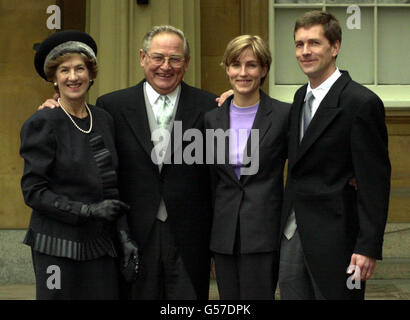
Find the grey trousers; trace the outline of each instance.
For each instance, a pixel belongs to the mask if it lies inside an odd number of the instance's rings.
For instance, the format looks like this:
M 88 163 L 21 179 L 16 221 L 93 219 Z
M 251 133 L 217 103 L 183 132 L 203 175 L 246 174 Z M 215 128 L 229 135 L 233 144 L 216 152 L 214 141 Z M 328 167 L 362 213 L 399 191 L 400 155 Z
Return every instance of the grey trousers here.
M 132 289 L 132 299 L 141 300 L 196 300 L 197 298 L 194 288 L 180 256 L 170 229 L 169 223 L 156 220 L 147 245 L 142 255 L 139 274 L 135 283 Z
M 277 281 L 278 263 L 278 251 L 266 253 L 245 254 L 229 255 L 214 253 L 217 283 L 220 297 L 220 300 L 273 300 L 274 298 Z
M 280 253 L 279 280 L 280 296 L 281 300 L 323 300 L 325 299 L 321 293 L 310 272 L 304 255 L 303 250 L 298 231 L 297 229 L 292 238 L 288 240 L 283 234 L 282 236 Z

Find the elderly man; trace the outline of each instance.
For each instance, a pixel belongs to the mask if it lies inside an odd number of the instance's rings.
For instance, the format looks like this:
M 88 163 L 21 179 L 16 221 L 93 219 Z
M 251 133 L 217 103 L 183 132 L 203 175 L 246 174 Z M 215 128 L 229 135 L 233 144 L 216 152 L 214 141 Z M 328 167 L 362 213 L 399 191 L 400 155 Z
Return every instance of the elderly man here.
M 151 134 L 155 129 L 164 129 L 172 133 L 173 124 L 180 120 L 184 132 L 192 127 L 203 131 L 203 114 L 216 106 L 215 96 L 201 90 L 189 86 L 182 81 L 190 60 L 188 43 L 182 31 L 170 26 L 158 26 L 147 33 L 143 41 L 143 47 L 140 51 L 140 63 L 146 78 L 133 87 L 111 93 L 98 98 L 96 104 L 104 108 L 113 116 L 116 127 L 116 145 L 119 158 L 119 186 L 121 199 L 131 206 L 128 218 L 130 236 L 136 243 L 142 255 L 139 274 L 132 295 L 138 299 L 207 299 L 209 287 L 209 234 L 211 218 L 211 208 L 209 178 L 206 165 L 178 163 L 173 156 L 177 149 L 185 147 L 172 144 L 174 140 L 171 136 L 168 152 L 165 148 L 159 151 L 157 161 L 153 161 L 152 152 L 157 141 L 152 141 Z

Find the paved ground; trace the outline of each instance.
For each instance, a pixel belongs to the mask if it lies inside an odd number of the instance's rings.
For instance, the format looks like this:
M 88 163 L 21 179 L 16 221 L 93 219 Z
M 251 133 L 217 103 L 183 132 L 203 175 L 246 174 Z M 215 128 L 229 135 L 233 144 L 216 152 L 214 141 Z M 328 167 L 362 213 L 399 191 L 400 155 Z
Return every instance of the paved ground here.
M 404 279 L 399 279 L 395 280 L 372 280 L 368 281 L 366 291 L 366 300 L 410 300 L 410 280 Z M 20 284 L 16 285 L 0 285 L 0 300 L 35 300 L 35 289 L 34 285 L 23 285 Z M 215 281 L 211 281 L 210 298 L 212 300 L 218 300 L 219 297 Z

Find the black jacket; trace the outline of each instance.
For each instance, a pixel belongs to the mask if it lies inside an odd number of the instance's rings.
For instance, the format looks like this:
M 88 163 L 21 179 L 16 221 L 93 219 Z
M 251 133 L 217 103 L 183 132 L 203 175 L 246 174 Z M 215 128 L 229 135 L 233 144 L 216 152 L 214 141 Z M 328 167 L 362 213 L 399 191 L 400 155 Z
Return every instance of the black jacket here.
M 352 253 L 360 254 L 381 260 L 384 230 L 387 217 L 389 198 L 391 168 L 388 153 L 388 142 L 383 103 L 373 92 L 352 80 L 345 70 L 331 88 L 321 103 L 310 123 L 300 144 L 300 116 L 307 85 L 303 86 L 296 92 L 290 114 L 288 166 L 288 173 L 283 206 L 282 231 L 293 206 L 304 253 L 311 273 L 326 299 L 343 299 L 364 293 L 359 290 L 348 290 L 346 283 L 346 272 Z M 348 184 L 351 177 L 356 177 L 358 191 Z
M 191 141 L 184 141 L 182 147 L 172 148 L 172 164 L 164 164 L 160 174 L 157 164 L 153 163 L 151 155 L 154 146 L 151 140 L 151 134 L 147 116 L 143 88 L 143 80 L 138 85 L 111 93 L 98 98 L 97 105 L 108 111 L 114 119 L 116 134 L 116 144 L 119 160 L 119 186 L 121 199 L 131 206 L 127 219 L 131 237 L 135 240 L 143 254 L 151 230 L 156 219 L 161 197 L 164 199 L 168 215 L 168 220 L 185 267 L 191 279 L 199 299 L 207 299 L 209 282 L 209 237 L 211 220 L 210 181 L 206 165 L 200 164 L 174 163 L 175 153 L 182 152 Z M 182 132 L 194 128 L 203 132 L 203 116 L 206 111 L 216 107 L 215 96 L 211 94 L 182 83 L 180 95 L 174 122 L 182 120 Z M 174 142 L 174 131 L 171 136 L 171 141 Z
M 21 181 L 22 190 L 25 201 L 33 210 L 27 235 L 24 242 L 29 245 L 35 250 L 46 254 L 71 258 L 77 260 L 86 260 L 96 258 L 108 254 L 112 256 L 116 255 L 112 239 L 114 235 L 112 224 L 100 221 L 81 219 L 79 214 L 82 204 L 96 203 L 109 198 L 118 198 L 117 179 L 115 170 L 118 162 L 114 144 L 114 128 L 111 116 L 102 109 L 90 106 L 93 118 L 93 128 L 91 134 L 84 134 L 75 127 L 61 108 L 41 110 L 32 115 L 24 124 L 21 130 L 21 144 L 20 153 L 24 160 L 24 171 Z M 85 121 L 75 117 L 77 123 L 85 129 L 89 127 L 89 116 Z

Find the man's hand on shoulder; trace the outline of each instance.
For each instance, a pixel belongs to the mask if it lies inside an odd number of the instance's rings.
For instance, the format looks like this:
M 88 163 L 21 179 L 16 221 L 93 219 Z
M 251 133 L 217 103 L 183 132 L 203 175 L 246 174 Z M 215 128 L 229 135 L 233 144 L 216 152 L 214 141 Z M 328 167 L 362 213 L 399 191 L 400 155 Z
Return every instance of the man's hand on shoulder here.
M 216 97 L 216 102 L 218 102 L 218 107 L 222 106 L 222 105 L 225 101 L 228 98 L 235 93 L 234 92 L 231 88 L 230 90 L 226 91 L 223 93 L 217 98 Z
M 53 97 L 53 99 L 47 99 L 43 104 L 38 107 L 38 110 L 41 110 L 45 108 L 51 108 L 60 107 L 57 101 L 58 97 L 59 99 L 59 95 L 57 92 Z
M 351 177 L 353 178 L 350 178 L 349 182 L 348 182 L 350 186 L 352 186 L 355 190 L 356 191 L 358 190 L 356 177 Z

